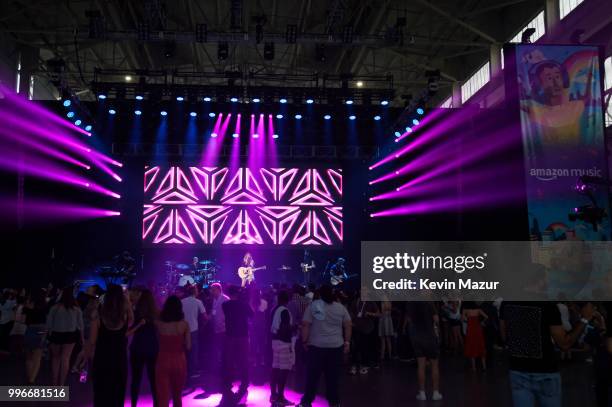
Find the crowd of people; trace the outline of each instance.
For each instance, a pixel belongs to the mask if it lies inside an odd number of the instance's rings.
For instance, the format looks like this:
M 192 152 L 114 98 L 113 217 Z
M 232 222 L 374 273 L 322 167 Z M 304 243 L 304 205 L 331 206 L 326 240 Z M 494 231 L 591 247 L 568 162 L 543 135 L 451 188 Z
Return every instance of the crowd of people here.
M 4 290 L 0 298 L 0 351 L 25 361 L 25 384 L 65 385 L 75 375 L 84 386 L 91 384 L 94 406 L 123 406 L 128 386 L 132 407 L 137 405 L 145 371 L 155 406 L 181 405 L 183 396 L 196 392 L 195 398 L 205 398 L 215 393 L 222 393 L 221 406 L 238 405 L 246 400 L 253 369 L 267 370 L 269 376 L 271 405 L 311 407 L 322 375 L 325 379 L 325 396 L 331 407 L 341 404 L 340 382 L 344 374 L 365 375 L 394 360 L 417 363 L 417 400 L 442 400 L 439 360 L 441 356 L 462 354 L 466 359 L 466 369 L 486 371 L 491 354 L 507 355 L 513 401 L 515 406 L 560 406 L 562 390 L 559 359 L 579 354 L 594 364 L 596 397 L 600 406 L 608 405 L 608 396 L 612 331 L 606 323 L 612 316 L 609 304 L 579 303 L 518 303 L 498 301 L 487 303 L 448 301 L 402 303 L 363 301 L 358 292 L 324 287 L 274 285 L 262 290 L 253 286 L 243 288 L 215 283 L 205 289 L 189 286 L 163 297 L 153 290 L 143 287 L 126 288 L 112 284 L 104 290 L 94 285 L 83 291 L 72 285 L 63 289 Z M 304 372 L 302 400 L 287 400 L 284 390 L 292 373 Z M 39 372 L 45 354 L 50 360 L 50 383 L 41 383 Z M 212 380 L 204 381 L 205 372 L 214 372 Z M 240 383 L 235 392 L 233 385 L 236 380 Z

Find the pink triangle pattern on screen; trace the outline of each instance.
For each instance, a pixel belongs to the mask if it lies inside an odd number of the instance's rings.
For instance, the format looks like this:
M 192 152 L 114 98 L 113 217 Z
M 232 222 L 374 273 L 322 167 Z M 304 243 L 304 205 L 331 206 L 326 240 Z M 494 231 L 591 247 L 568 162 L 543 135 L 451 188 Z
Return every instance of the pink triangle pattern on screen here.
M 342 186 L 342 169 L 291 168 L 279 167 L 251 169 L 208 166 L 194 167 L 167 166 L 145 167 L 142 239 L 150 244 L 193 245 L 201 244 L 256 245 L 340 245 L 343 241 Z

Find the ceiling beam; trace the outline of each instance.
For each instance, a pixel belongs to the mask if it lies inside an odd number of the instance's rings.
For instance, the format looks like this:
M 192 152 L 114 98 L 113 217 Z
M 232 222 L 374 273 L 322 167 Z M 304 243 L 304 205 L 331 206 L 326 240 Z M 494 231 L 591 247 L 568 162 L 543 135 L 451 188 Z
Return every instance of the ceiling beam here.
M 432 70 L 439 69 L 425 63 L 421 63 L 414 61 L 408 60 L 407 63 L 411 65 L 416 66 L 425 70 Z M 457 79 L 451 75 L 440 70 L 440 75 L 445 78 L 451 81 L 457 81 Z M 392 53 L 403 58 L 408 58 L 408 56 L 401 53 L 395 50 L 391 49 L 388 51 Z
M 472 11 L 465 13 L 461 15 L 462 18 L 467 17 L 471 17 L 483 14 L 503 8 L 513 5 L 524 3 L 530 0 L 511 0 L 505 2 L 499 3 L 486 7 L 479 7 Z
M 368 30 L 367 34 L 374 34 L 378 28 L 384 21 L 388 14 L 388 7 L 390 3 L 390 0 L 385 0 L 378 5 L 378 11 L 376 15 L 372 18 L 372 22 Z M 359 49 L 354 61 L 351 65 L 349 71 L 350 73 L 356 72 L 357 68 L 363 60 L 367 55 L 369 48 L 363 46 L 359 48 Z M 340 67 L 341 66 L 336 66 L 336 72 Z
M 474 26 L 465 22 L 461 20 L 437 6 L 433 4 L 428 0 L 415 0 L 419 3 L 440 15 L 455 23 L 487 40 L 492 43 L 496 43 L 498 42 L 495 38 Z

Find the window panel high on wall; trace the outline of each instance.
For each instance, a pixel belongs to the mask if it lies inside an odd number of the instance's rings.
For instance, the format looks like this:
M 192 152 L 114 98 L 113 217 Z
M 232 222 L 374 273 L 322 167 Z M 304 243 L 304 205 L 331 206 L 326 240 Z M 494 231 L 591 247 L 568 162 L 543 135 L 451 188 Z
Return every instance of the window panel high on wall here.
M 559 0 L 559 4 L 560 18 L 563 19 L 569 14 L 579 5 L 584 1 L 582 0 Z
M 518 31 L 517 34 L 508 41 L 510 43 L 521 43 L 522 34 L 526 29 L 530 28 L 534 28 L 535 30 L 534 34 L 531 37 L 531 41 L 535 42 L 539 39 L 546 33 L 545 16 L 544 11 L 541 11 L 538 15 L 525 26 Z M 501 53 L 501 66 L 504 70 L 504 54 L 502 48 Z
M 464 103 L 480 89 L 490 80 L 490 65 L 488 61 L 485 65 L 484 65 L 461 86 L 461 92 L 462 100 Z
M 452 96 L 451 96 L 446 99 L 440 104 L 440 108 L 451 108 L 452 106 Z

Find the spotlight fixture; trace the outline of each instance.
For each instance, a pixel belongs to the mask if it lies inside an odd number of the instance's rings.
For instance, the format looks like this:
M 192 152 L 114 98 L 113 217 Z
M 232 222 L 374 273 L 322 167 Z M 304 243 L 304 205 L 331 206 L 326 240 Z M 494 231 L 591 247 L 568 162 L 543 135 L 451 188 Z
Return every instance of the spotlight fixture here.
M 272 137 L 274 139 L 278 139 L 279 137 L 279 135 L 277 134 L 273 134 Z
M 163 110 L 160 112 L 160 115 L 165 117 L 166 116 L 168 115 L 167 111 Z
M 230 98 L 230 100 L 233 104 L 234 103 L 238 102 L 238 98 L 234 97 Z
M 79 119 L 78 119 L 73 123 L 77 126 L 80 126 L 82 123 L 83 122 Z
M 218 137 L 218 134 L 214 132 L 212 134 L 211 132 L 211 137 L 214 138 Z
M 294 116 L 296 120 L 300 120 L 302 119 L 302 115 L 301 114 L 297 114 Z
M 132 79 L 133 78 L 129 75 L 126 75 L 124 79 L 125 79 L 126 82 L 130 82 Z
M 136 100 L 141 101 L 145 98 L 141 95 L 136 95 L 135 98 Z
M 190 116 L 192 117 L 196 117 L 197 115 L 197 113 L 193 111 L 191 113 L 190 111 Z
M 114 115 L 116 114 L 116 110 L 112 109 L 109 109 L 108 112 L 109 114 Z
M 399 137 L 397 138 L 401 137 L 401 133 L 399 131 L 395 131 L 394 135 L 396 136 L 394 137 Z
M 140 110 L 136 110 L 134 111 L 135 115 L 140 116 L 142 113 L 142 111 Z
M 176 99 L 176 101 L 180 102 L 184 101 L 184 97 L 182 96 L 177 96 Z
M 254 138 L 259 138 L 259 134 L 256 133 L 251 136 Z
M 353 104 L 353 100 L 349 99 L 345 101 L 346 106 L 347 105 L 351 105 Z
M 374 118 L 375 121 L 377 121 L 381 120 L 381 116 L 379 115 L 375 115 Z
M 310 98 L 308 98 L 307 100 L 306 98 L 306 103 L 309 104 L 313 104 L 314 102 L 314 100 Z
M 286 98 L 282 98 L 278 101 L 280 102 L 278 103 L 285 104 L 287 103 L 287 99 Z
M 327 114 L 322 117 L 326 120 L 330 120 L 331 119 L 331 115 Z
M 380 103 L 381 105 L 386 106 L 390 103 L 389 102 L 388 100 L 382 100 Z
M 217 115 L 213 112 L 210 112 L 209 115 L 209 117 L 213 118 Z
M 92 130 L 92 126 L 91 125 L 87 125 L 86 127 L 85 125 L 85 130 L 88 131 L 88 132 Z
M 63 101 L 63 106 L 65 107 L 69 107 L 71 104 L 71 100 L 67 99 Z
M 237 133 L 235 133 L 233 134 L 232 135 L 233 138 L 238 138 L 239 136 L 239 134 Z
M 71 118 L 75 116 L 75 113 L 72 111 L 70 111 L 65 115 L 69 118 Z
M 354 115 L 350 115 L 349 117 L 349 121 L 350 120 L 352 121 L 356 119 L 356 116 Z
M 258 98 L 253 98 L 252 101 L 254 103 L 259 103 L 261 100 Z
M 424 109 L 419 107 L 419 108 L 416 109 L 417 114 L 422 115 L 424 114 Z
M 209 97 L 204 97 L 203 100 L 205 102 L 210 102 L 212 99 Z
M 357 81 L 359 82 L 356 82 L 356 86 L 359 87 L 363 87 L 364 85 L 365 84 L 361 81 Z
M 107 98 L 108 97 L 104 94 L 99 94 L 98 97 L 98 99 L 103 100 Z
M 281 114 L 277 114 L 276 117 L 278 119 L 282 119 L 284 116 Z
M 417 126 L 420 123 L 418 119 L 413 119 L 412 121 L 413 125 Z

